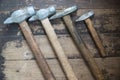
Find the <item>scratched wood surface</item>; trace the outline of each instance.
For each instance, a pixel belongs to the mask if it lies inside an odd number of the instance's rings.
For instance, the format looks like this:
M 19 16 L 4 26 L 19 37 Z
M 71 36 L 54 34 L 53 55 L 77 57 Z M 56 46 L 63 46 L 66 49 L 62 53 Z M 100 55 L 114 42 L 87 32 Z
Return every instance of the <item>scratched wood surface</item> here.
M 20 31 L 19 27 L 17 24 L 5 25 L 3 23 L 4 20 L 9 16 L 12 11 L 31 5 L 33 5 L 36 9 L 48 7 L 48 6 L 53 5 L 59 10 L 69 7 L 73 5 L 77 5 L 79 9 L 77 9 L 79 10 L 71 15 L 71 16 L 77 30 L 86 44 L 86 45 L 91 52 L 91 53 L 95 58 L 98 64 L 105 76 L 106 80 L 120 80 L 120 1 L 118 0 L 106 0 L 108 1 L 102 0 L 51 0 L 9 0 L 11 1 L 5 0 L 0 0 L 0 80 L 44 80 L 35 62 L 31 52 L 27 45 L 21 32 Z M 68 31 L 65 27 L 64 22 L 63 24 L 62 19 L 57 19 L 51 21 L 60 42 L 75 72 L 77 76 L 80 80 L 94 80 L 88 68 L 84 62 L 74 43 L 71 38 Z M 38 21 L 30 23 L 29 24 L 31 29 L 40 47 L 44 53 L 44 55 L 54 74 L 57 79 L 58 80 L 66 80 L 66 79 L 63 72 L 60 67 L 56 57 L 52 48 L 51 47 L 49 42 L 41 25 Z M 95 14 L 93 18 L 92 19 L 95 28 L 99 34 L 105 48 L 108 57 L 104 59 L 100 58 L 99 53 L 91 38 L 84 22 L 80 22 L 76 23 L 74 21 L 79 16 L 90 10 L 94 10 Z

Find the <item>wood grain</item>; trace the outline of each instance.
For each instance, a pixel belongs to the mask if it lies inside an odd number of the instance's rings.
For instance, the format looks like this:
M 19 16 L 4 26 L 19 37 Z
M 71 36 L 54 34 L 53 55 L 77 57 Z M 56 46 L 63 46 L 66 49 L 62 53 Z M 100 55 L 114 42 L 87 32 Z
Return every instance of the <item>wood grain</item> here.
M 43 75 L 46 80 L 55 80 L 55 78 L 51 70 L 48 65 L 48 64 L 45 59 L 42 52 L 41 51 L 41 50 L 38 45 L 33 35 L 32 34 L 32 33 L 26 21 L 24 21 L 19 24 L 22 32 L 23 32 L 24 36 L 29 47 L 33 53 L 34 57 L 35 55 L 36 62 L 38 65 Z
M 6 74 L 5 79 L 8 80 L 35 80 L 33 79 L 38 80 L 44 80 L 42 74 L 41 76 L 41 71 L 40 73 L 39 69 L 34 60 L 18 60 L 14 61 L 16 60 L 10 61 L 11 60 L 6 60 L 6 62 L 4 64 L 5 68 L 4 70 L 4 74 Z M 119 65 L 120 61 L 120 58 L 118 57 L 114 58 L 108 58 L 106 59 L 96 58 L 96 60 L 98 64 L 105 76 L 107 80 L 119 80 L 120 78 L 120 63 Z M 91 74 L 84 63 L 85 62 L 81 59 L 69 59 L 71 66 L 72 64 L 73 69 L 79 80 L 94 80 Z M 55 59 L 47 59 L 47 61 L 54 74 L 56 78 L 56 80 L 67 80 L 63 73 L 57 60 Z
M 63 17 L 64 23 L 65 21 L 66 26 L 69 31 L 71 35 L 73 40 L 75 41 L 76 45 L 81 53 L 81 54 L 86 62 L 86 64 L 88 64 L 89 69 L 90 67 L 91 72 L 95 78 L 97 80 L 105 80 L 104 76 L 101 71 L 96 62 L 91 54 L 91 53 L 84 43 L 84 42 L 81 37 L 80 35 L 79 37 L 79 35 L 75 28 L 73 24 L 70 16 L 68 15 L 67 15 Z
M 66 56 L 62 47 L 58 40 L 56 33 L 55 34 L 54 29 L 49 21 L 49 19 L 47 18 L 43 20 L 41 20 L 41 24 L 42 23 L 44 30 L 45 28 L 45 31 L 52 46 L 59 61 L 63 70 L 64 70 L 65 74 L 68 79 L 69 80 L 78 80 L 75 74 L 74 73 L 72 68 L 68 60 L 67 56 Z
M 14 0 L 9 1 L 1 0 L 0 11 L 11 11 L 21 8 L 26 7 L 24 6 L 34 5 L 37 9 L 42 8 L 43 8 L 53 5 L 58 9 L 66 8 L 71 6 L 76 5 L 80 8 L 85 8 L 83 9 L 90 8 L 97 8 L 106 9 L 104 8 L 108 9 L 112 9 L 110 8 L 114 9 L 118 8 L 119 9 L 120 7 L 120 5 L 119 7 L 120 3 L 119 0 L 114 0 L 116 1 L 110 0 L 109 0 L 106 2 L 103 0 L 68 0 L 70 1 L 64 0 L 55 0 L 57 1 L 51 0 L 45 0 L 47 1 L 43 0 L 33 0 L 35 1 L 31 0 L 23 0 L 19 1 L 19 0 L 14 1 Z
M 36 64 L 34 60 L 33 61 L 34 58 L 27 45 L 23 37 L 17 24 L 5 25 L 4 26 L 3 22 L 9 15 L 12 11 L 25 7 L 25 6 L 34 5 L 35 9 L 44 8 L 50 6 L 48 5 L 53 5 L 59 10 L 75 5 L 77 5 L 79 9 L 77 12 L 77 14 L 73 14 L 72 17 L 73 21 L 78 17 L 83 14 L 92 9 L 95 13 L 94 18 L 92 18 L 94 25 L 95 29 L 96 29 L 100 36 L 106 51 L 108 58 L 104 59 L 97 58 L 96 60 L 100 67 L 106 78 L 106 80 L 120 80 L 120 67 L 119 63 L 120 61 L 118 56 L 120 56 L 120 38 L 119 34 L 120 30 L 120 1 L 118 0 L 106 0 L 108 1 L 102 0 L 51 0 L 9 0 L 11 1 L 5 0 L 0 0 L 0 79 L 4 80 L 4 78 L 7 80 L 43 80 L 43 77 L 39 71 L 39 69 Z M 70 62 L 72 66 L 75 73 L 79 79 L 80 80 L 93 80 L 93 79 L 87 67 L 84 63 L 82 59 L 79 60 L 74 58 L 81 58 L 77 49 L 73 43 L 70 36 L 63 23 L 59 18 L 58 20 L 52 21 L 51 21 L 60 42 L 64 50 L 66 55 L 70 58 Z M 53 51 L 46 37 L 45 38 L 45 33 L 41 25 L 38 21 L 30 23 L 29 24 L 33 33 L 35 36 L 39 45 L 41 45 L 40 47 L 45 54 L 44 55 L 47 60 L 51 68 L 52 65 L 52 70 L 54 73 L 57 80 L 66 80 L 66 78 L 63 73 L 56 59 L 54 61 L 55 56 Z M 79 23 L 76 23 L 76 27 L 78 31 L 82 38 L 85 42 L 91 53 L 92 52 L 94 56 L 95 57 L 100 57 L 96 48 L 93 43 L 93 42 L 90 37 L 86 27 L 83 22 Z M 2 65 L 4 62 L 4 66 Z M 41 36 L 36 36 L 39 35 Z M 2 58 L 1 56 L 2 53 Z
M 87 27 L 91 35 L 93 40 L 94 40 L 94 42 L 96 45 L 99 51 L 101 56 L 104 57 L 106 57 L 106 53 L 104 47 L 98 34 L 93 25 L 92 21 L 90 19 L 86 19 L 85 21 L 87 25 Z

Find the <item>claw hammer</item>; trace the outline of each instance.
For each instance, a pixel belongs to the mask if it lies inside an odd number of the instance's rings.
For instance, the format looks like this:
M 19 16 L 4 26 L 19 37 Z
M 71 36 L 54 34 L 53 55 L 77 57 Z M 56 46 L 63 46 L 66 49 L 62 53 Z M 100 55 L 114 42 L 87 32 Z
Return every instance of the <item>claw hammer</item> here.
M 11 16 L 4 21 L 4 24 L 17 23 L 18 23 L 23 33 L 26 40 L 34 55 L 36 59 L 36 61 L 38 65 L 42 72 L 45 79 L 46 80 L 55 80 L 55 78 L 46 61 L 40 49 L 39 50 L 39 46 L 38 46 L 36 41 L 33 35 L 32 34 L 32 33 L 26 21 L 24 20 L 31 16 L 35 14 L 34 8 L 31 6 L 20 10 L 14 11 Z
M 70 33 L 76 44 L 84 59 L 87 63 L 89 67 L 91 70 L 91 72 L 94 76 L 96 80 L 105 80 L 103 75 L 100 69 L 94 59 L 91 55 L 90 52 L 86 47 L 81 37 L 77 32 L 75 28 L 69 15 L 67 15 L 77 10 L 77 6 L 73 6 L 71 7 L 66 9 L 62 11 L 57 13 L 51 17 L 50 16 L 50 20 L 58 18 L 62 18 L 63 19 L 65 24 L 66 24 L 66 26 Z

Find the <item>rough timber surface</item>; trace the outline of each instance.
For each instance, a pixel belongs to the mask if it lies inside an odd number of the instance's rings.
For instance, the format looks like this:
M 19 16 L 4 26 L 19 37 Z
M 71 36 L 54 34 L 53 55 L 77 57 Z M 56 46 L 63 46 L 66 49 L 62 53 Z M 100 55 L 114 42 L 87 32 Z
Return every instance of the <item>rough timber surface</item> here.
M 120 28 L 120 1 L 118 0 L 106 0 L 108 1 L 102 0 L 0 0 L 0 80 L 43 80 L 41 73 L 38 69 L 30 50 L 27 45 L 22 34 L 21 33 L 18 25 L 17 24 L 5 25 L 3 23 L 4 20 L 9 16 L 12 11 L 31 5 L 33 5 L 36 9 L 48 7 L 48 6 L 53 5 L 59 10 L 69 7 L 73 5 L 77 5 L 79 9 L 78 10 L 77 12 L 72 14 L 71 16 L 73 21 L 81 15 L 86 12 L 90 10 L 94 10 L 95 14 L 93 18 L 92 18 L 94 25 L 95 28 L 99 34 L 105 48 L 106 52 L 106 54 L 110 57 L 108 57 L 104 59 L 100 58 L 99 53 L 91 38 L 84 22 L 79 22 L 74 24 L 77 30 L 82 37 L 88 48 L 91 52 L 91 55 L 93 55 L 105 76 L 107 80 L 120 80 Z M 52 20 L 51 22 L 58 36 L 58 38 L 74 70 L 77 76 L 80 80 L 93 80 L 93 78 L 90 73 L 82 58 L 70 36 L 69 33 L 65 27 L 64 23 L 61 20 L 63 19 Z M 66 80 L 66 79 L 59 65 L 56 57 L 54 54 L 54 52 L 51 47 L 43 29 L 41 25 L 38 21 L 30 23 L 29 24 L 36 39 L 42 50 L 45 54 L 44 55 L 54 73 L 57 80 Z

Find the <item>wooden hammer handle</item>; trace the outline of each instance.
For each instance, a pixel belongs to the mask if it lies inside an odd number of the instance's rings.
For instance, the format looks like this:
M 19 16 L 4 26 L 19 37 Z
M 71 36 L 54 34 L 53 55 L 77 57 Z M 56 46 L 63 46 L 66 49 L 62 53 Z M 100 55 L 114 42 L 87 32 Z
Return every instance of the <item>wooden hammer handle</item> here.
M 100 53 L 102 57 L 105 57 L 106 56 L 105 51 L 105 50 L 99 37 L 94 27 L 93 26 L 92 22 L 89 18 L 85 20 L 86 23 L 92 37 L 96 45 L 97 46 Z
M 36 61 L 43 74 L 43 75 L 45 78 L 45 80 L 55 80 L 55 79 L 46 61 L 39 47 L 36 42 L 35 38 L 34 38 L 30 29 L 27 23 L 26 22 L 25 20 L 24 22 L 23 22 L 19 24 L 22 31 L 28 44 L 32 51 L 36 59 Z
M 96 79 L 97 80 L 105 80 L 103 75 L 97 64 L 94 59 L 91 55 L 89 50 L 87 49 L 80 36 L 77 32 L 73 25 L 72 21 L 69 15 L 65 16 L 64 15 L 63 19 L 66 25 L 66 26 L 68 29 L 70 33 L 76 44 L 84 59 L 87 63 L 89 67 L 90 68 L 92 73 Z
M 50 42 L 51 43 L 54 50 L 56 54 L 63 69 L 68 79 L 69 80 L 78 80 L 74 73 L 72 68 L 71 65 L 70 65 L 68 60 L 59 42 L 56 34 L 54 31 L 54 30 L 48 19 L 49 18 L 45 18 L 47 19 L 41 20 L 41 22 L 45 30 Z

